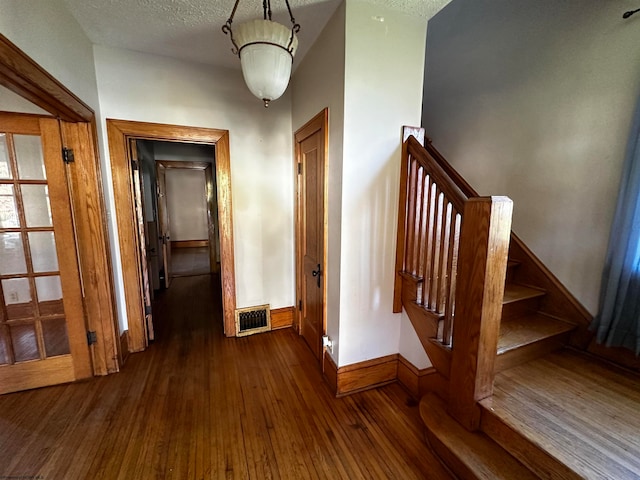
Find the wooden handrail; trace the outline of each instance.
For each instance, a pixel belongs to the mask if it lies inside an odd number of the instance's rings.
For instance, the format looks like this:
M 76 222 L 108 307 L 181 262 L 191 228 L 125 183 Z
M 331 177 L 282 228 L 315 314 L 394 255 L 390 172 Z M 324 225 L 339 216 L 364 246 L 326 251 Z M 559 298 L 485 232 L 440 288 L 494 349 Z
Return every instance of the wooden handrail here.
M 445 349 L 439 365 L 447 371 L 438 372 L 449 381 L 450 413 L 469 429 L 479 428 L 479 411 L 476 402 L 492 393 L 497 342 L 499 333 L 511 227 L 512 201 L 505 197 L 480 197 L 431 145 L 424 147 L 411 135 L 403 143 L 400 185 L 394 311 L 399 312 L 404 306 L 426 350 L 433 352 L 435 340 Z
M 411 135 L 407 141 L 407 151 L 417 162 L 421 166 L 426 170 L 448 199 L 460 213 L 463 210 L 465 202 L 470 196 L 464 193 L 451 176 L 434 158 L 430 152 L 424 147 Z M 471 196 L 477 196 L 476 194 Z

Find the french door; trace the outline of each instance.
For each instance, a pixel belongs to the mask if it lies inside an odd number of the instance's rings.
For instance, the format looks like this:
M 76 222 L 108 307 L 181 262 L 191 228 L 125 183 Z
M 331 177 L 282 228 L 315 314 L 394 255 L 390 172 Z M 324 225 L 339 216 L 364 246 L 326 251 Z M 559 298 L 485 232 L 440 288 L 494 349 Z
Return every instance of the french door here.
M 93 376 L 85 325 L 80 277 L 65 164 L 62 159 L 62 146 L 58 121 L 52 118 L 0 112 L 0 393 L 4 393 L 62 383 Z

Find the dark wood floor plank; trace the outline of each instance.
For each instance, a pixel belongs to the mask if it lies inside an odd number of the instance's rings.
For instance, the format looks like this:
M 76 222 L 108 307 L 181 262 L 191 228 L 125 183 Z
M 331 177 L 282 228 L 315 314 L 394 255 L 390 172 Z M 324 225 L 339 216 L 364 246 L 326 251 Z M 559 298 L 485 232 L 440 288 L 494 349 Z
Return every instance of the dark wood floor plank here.
M 237 479 L 255 480 L 270 479 L 451 479 L 425 444 L 417 406 L 397 383 L 337 400 L 323 380 L 319 364 L 304 342 L 290 328 L 243 338 L 225 339 L 222 330 L 219 279 L 214 276 L 177 277 L 168 291 L 158 294 L 153 305 L 157 340 L 143 353 L 131 355 L 121 373 L 78 383 L 0 396 L 0 476 L 41 476 L 46 479 L 174 479 L 178 480 Z

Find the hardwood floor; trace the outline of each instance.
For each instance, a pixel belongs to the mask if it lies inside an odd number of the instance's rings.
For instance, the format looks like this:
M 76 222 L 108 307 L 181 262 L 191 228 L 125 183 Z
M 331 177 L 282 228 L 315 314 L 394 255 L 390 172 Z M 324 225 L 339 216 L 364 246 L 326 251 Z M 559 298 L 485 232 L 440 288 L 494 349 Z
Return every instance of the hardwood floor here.
M 223 337 L 218 276 L 176 277 L 170 289 L 157 297 L 154 307 L 158 340 L 144 353 L 131 355 L 121 373 L 78 383 L 0 396 L 0 476 L 28 476 L 46 479 L 207 479 L 211 478 L 272 479 L 379 479 L 451 479 L 426 446 L 417 406 L 397 383 L 336 400 L 322 379 L 317 362 L 302 340 L 290 329 L 228 340 Z
M 543 478 L 570 478 L 632 480 L 640 478 L 640 376 L 570 350 L 563 350 L 500 373 L 496 377 L 493 397 L 483 400 L 483 430 L 514 453 Z M 503 425 L 517 430 L 523 438 L 517 440 L 511 435 L 502 440 Z
M 171 265 L 171 271 L 172 277 L 176 277 L 208 274 L 210 273 L 209 252 L 209 247 L 192 247 L 190 248 L 175 248 L 172 250 Z

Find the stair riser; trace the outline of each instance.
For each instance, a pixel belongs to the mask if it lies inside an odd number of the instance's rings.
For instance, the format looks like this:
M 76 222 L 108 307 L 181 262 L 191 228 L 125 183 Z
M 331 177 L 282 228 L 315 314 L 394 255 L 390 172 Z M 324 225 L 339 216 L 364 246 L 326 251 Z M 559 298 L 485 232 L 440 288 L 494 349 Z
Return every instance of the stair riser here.
M 542 450 L 536 445 L 532 443 L 515 431 L 508 425 L 490 411 L 482 406 L 481 430 L 519 461 L 541 478 L 552 480 L 581 480 L 581 476 Z
M 508 264 L 506 275 L 506 279 L 505 284 L 513 283 L 516 275 L 519 264 Z
M 537 480 L 536 476 L 501 447 L 480 432 L 470 432 L 466 430 L 447 413 L 445 403 L 432 394 L 428 394 L 420 401 L 420 415 L 425 424 L 427 442 L 432 450 L 455 475 L 462 480 Z
M 566 332 L 561 334 L 538 341 L 529 345 L 525 345 L 497 356 L 495 366 L 494 373 L 498 373 L 505 370 L 541 357 L 564 347 L 570 338 L 571 332 Z
M 502 321 L 508 321 L 512 319 L 535 313 L 539 309 L 540 297 L 535 297 L 533 298 L 529 298 L 508 303 L 503 305 L 502 312 Z

